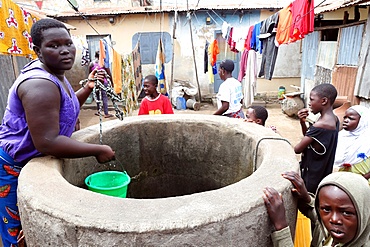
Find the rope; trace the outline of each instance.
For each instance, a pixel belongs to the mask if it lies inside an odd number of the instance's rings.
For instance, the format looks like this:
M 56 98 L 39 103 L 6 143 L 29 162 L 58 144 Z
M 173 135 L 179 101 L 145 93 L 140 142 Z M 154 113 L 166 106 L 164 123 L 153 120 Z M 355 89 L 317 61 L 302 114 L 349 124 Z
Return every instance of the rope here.
M 197 4 L 196 5 L 195 9 L 198 7 L 200 0 L 198 0 Z
M 99 142 L 102 146 L 103 143 L 102 138 L 102 114 L 103 108 L 102 93 L 99 87 L 94 86 L 93 91 L 93 93 L 94 99 L 99 106 L 98 111 L 100 127 L 99 136 Z M 95 96 L 98 94 L 99 94 L 99 99 Z M 95 84 L 95 86 L 97 82 L 96 80 Z
M 257 168 L 256 166 L 257 162 L 257 156 L 259 144 L 262 142 L 260 141 L 267 140 L 279 140 L 286 141 L 290 146 L 291 144 L 287 139 L 278 137 L 264 137 L 262 138 L 257 142 L 255 150 L 254 159 L 253 168 L 253 172 L 255 172 Z
M 292 24 L 288 26 L 284 29 L 280 32 L 282 32 L 290 28 L 298 22 L 304 17 L 310 13 L 310 12 L 315 11 L 313 10 L 323 4 L 326 0 L 323 0 L 323 1 L 313 8 L 311 9 L 306 13 L 298 18 L 297 19 L 296 21 L 295 19 L 293 23 L 292 21 Z
M 124 100 L 114 92 L 110 78 L 109 74 L 104 70 L 100 70 L 105 72 L 105 77 L 108 81 L 108 85 L 106 86 L 100 81 L 96 79 L 95 80 L 95 85 L 93 89 L 93 97 L 97 104 L 98 103 L 99 103 L 99 107 L 98 111 L 99 115 L 99 123 L 100 127 L 99 142 L 101 144 L 103 144 L 102 130 L 102 125 L 103 121 L 102 117 L 103 107 L 102 95 L 102 91 L 103 89 L 106 93 L 107 97 L 110 98 L 113 104 L 115 111 L 115 117 L 122 121 L 124 118 L 124 113 L 119 107 L 116 102 L 124 102 Z M 86 80 L 81 80 L 79 84 L 84 85 L 90 79 L 84 79 Z M 99 94 L 99 98 L 98 100 L 97 94 Z
M 208 11 L 206 12 L 211 19 L 218 25 L 220 24 L 212 17 Z M 213 11 L 213 10 L 212 9 L 212 11 Z
M 241 2 L 234 12 L 232 16 L 234 16 L 237 11 L 240 7 L 244 1 L 244 0 L 241 1 Z
M 227 22 L 225 20 L 212 9 L 211 9 L 214 14 L 221 20 L 224 22 Z M 212 18 L 212 17 L 211 16 L 211 18 Z

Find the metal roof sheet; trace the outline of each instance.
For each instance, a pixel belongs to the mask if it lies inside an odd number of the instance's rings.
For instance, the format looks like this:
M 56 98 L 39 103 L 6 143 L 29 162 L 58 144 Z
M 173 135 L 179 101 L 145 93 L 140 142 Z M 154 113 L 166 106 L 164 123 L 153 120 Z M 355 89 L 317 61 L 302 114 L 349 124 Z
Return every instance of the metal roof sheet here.
M 333 11 L 341 8 L 348 7 L 355 5 L 365 5 L 369 3 L 370 3 L 370 1 L 368 0 L 323 0 L 325 1 L 320 1 L 320 3 L 315 4 L 316 6 L 319 5 L 319 6 L 315 8 L 315 14 L 321 13 L 324 12 Z
M 166 6 L 161 8 L 157 6 L 151 6 L 149 7 L 144 7 L 122 8 L 108 8 L 110 7 L 104 8 L 79 8 L 80 13 L 86 16 L 112 15 L 123 14 L 129 14 L 150 13 L 173 12 L 176 10 L 180 12 L 187 12 L 187 6 Z M 270 4 L 270 5 L 256 3 L 252 5 L 248 4 L 248 6 L 232 6 L 210 5 L 206 7 L 199 6 L 195 8 L 196 7 L 189 7 L 189 10 L 206 10 L 210 9 L 219 10 L 229 10 L 244 9 L 242 10 L 251 9 L 280 9 L 284 7 L 278 7 L 274 5 Z M 67 17 L 78 16 L 79 14 L 73 11 L 66 11 L 55 14 L 56 17 Z
M 80 7 L 78 11 L 85 16 L 100 16 L 128 14 L 150 13 L 173 12 L 176 10 L 180 12 L 186 12 L 188 8 L 185 1 L 162 0 L 162 7 L 159 6 L 159 0 L 153 0 L 153 6 L 141 7 L 122 6 L 106 7 Z M 212 0 L 211 2 L 208 0 L 189 0 L 189 10 L 206 10 L 210 9 L 219 10 L 233 10 L 240 9 L 244 10 L 253 9 L 280 9 L 285 7 L 290 4 L 293 0 L 240 0 L 231 2 L 227 0 Z M 315 14 L 334 10 L 355 5 L 366 5 L 370 4 L 370 0 L 316 0 L 315 5 Z M 56 17 L 76 17 L 81 15 L 71 9 L 69 10 L 62 10 L 58 12 L 51 11 L 50 13 L 45 13 L 46 15 Z

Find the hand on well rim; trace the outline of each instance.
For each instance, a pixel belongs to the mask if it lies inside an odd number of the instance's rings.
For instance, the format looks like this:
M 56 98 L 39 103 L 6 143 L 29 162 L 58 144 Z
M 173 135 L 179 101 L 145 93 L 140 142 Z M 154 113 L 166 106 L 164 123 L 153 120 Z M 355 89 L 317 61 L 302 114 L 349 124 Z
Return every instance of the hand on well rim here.
M 286 172 L 281 175 L 286 179 L 287 179 L 293 184 L 294 188 L 291 190 L 294 196 L 306 203 L 310 203 L 311 199 L 311 198 L 309 195 L 303 180 L 300 175 L 296 172 L 292 171 L 288 172 Z
M 288 226 L 286 219 L 285 210 L 285 208 L 281 194 L 277 192 L 274 188 L 270 187 L 266 187 L 263 191 L 264 192 L 263 199 L 270 219 L 276 230 L 277 231 L 278 231 Z

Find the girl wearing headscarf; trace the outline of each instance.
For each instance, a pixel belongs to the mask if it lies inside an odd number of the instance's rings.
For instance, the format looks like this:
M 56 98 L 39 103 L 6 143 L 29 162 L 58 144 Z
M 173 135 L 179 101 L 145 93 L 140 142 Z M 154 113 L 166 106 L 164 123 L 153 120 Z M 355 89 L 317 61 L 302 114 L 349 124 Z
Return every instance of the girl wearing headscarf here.
M 370 188 L 364 178 L 358 174 L 350 173 L 338 172 L 330 174 L 321 181 L 316 192 L 316 197 L 307 192 L 302 179 L 298 173 L 294 172 L 283 173 L 283 177 L 291 181 L 294 186 L 292 192 L 298 199 L 298 208 L 316 224 L 312 235 L 311 246 L 316 247 L 370 247 Z M 274 189 L 269 187 L 264 190 L 264 200 L 270 219 L 274 226 L 276 231 L 271 234 L 274 247 L 290 247 L 294 246 L 291 236 L 291 233 L 286 221 L 284 204 L 281 195 Z
M 334 171 L 350 171 L 362 175 L 368 180 L 370 177 L 370 147 L 369 143 L 370 137 L 370 110 L 364 106 L 356 105 L 347 109 L 344 116 L 343 124 L 343 128 L 338 135 L 338 141 L 334 165 Z

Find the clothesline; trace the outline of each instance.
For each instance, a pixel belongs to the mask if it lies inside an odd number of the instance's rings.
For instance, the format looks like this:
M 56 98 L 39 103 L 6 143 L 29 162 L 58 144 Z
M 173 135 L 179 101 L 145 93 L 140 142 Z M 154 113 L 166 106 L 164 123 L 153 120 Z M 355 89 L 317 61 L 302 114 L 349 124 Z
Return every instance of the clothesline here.
M 308 11 L 308 12 L 303 15 L 297 20 L 293 23 L 291 24 L 293 25 L 297 22 L 299 21 L 307 15 L 311 13 L 313 10 L 314 12 L 314 9 L 322 5 L 326 0 L 323 0 L 322 2 L 313 8 Z M 289 27 L 291 26 L 287 27 L 287 28 L 291 28 Z M 287 29 L 282 30 L 284 31 Z M 280 11 L 281 10 L 277 11 L 280 12 Z
M 291 43 L 303 38 L 307 34 L 313 31 L 313 18 L 312 12 L 316 8 L 322 5 L 326 0 L 323 0 L 316 6 L 312 8 L 314 4 L 308 1 L 306 3 L 308 7 L 308 10 L 305 10 L 305 12 L 295 17 L 295 19 L 283 24 L 290 24 L 285 26 L 279 25 L 279 22 L 284 21 L 286 22 L 286 20 L 282 20 L 279 17 L 273 28 L 276 30 L 276 27 L 279 27 L 277 31 L 282 36 L 283 41 L 279 40 L 279 44 Z M 241 42 L 241 40 L 236 40 L 231 36 L 233 31 L 234 27 L 224 21 L 224 25 L 228 28 L 226 33 L 223 32 L 223 37 L 227 40 L 231 39 L 233 43 L 234 42 Z M 304 20 L 308 15 L 312 15 L 308 20 L 312 23 L 306 24 L 309 26 L 308 30 L 303 31 L 298 28 L 295 28 L 296 25 Z M 266 21 L 272 18 L 272 15 L 266 19 L 262 21 L 255 23 L 249 27 L 254 27 L 258 26 L 259 29 Z M 278 14 L 280 16 L 281 11 L 287 11 L 286 8 L 295 7 L 292 5 L 295 1 L 297 3 L 298 0 L 296 0 L 282 10 L 280 10 L 274 14 L 274 15 Z M 231 51 L 238 52 L 244 50 L 236 50 L 234 46 Z M 285 34 L 288 29 L 290 30 L 294 27 L 294 30 L 290 31 L 289 34 Z M 290 9 L 289 10 L 290 16 L 294 15 L 294 12 L 292 13 Z M 289 35 L 289 39 L 283 36 Z M 223 20 L 220 16 L 216 16 Z M 296 12 L 300 10 L 295 10 Z M 284 17 L 288 18 L 287 16 Z M 247 38 L 243 39 L 246 40 Z
M 285 28 L 280 31 L 283 32 L 290 28 L 299 22 L 309 14 L 316 8 L 322 5 L 326 0 L 323 0 L 317 5 L 313 8 L 310 9 L 302 15 L 297 18 L 299 19 L 294 20 L 290 25 L 285 27 Z M 210 10 L 222 21 L 227 23 L 225 20 L 212 9 Z M 207 10 L 207 12 L 208 16 L 218 25 L 219 25 L 217 21 L 211 16 Z M 225 39 L 227 40 L 229 37 L 230 36 L 226 36 Z M 242 0 L 242 1 L 239 6 L 240 7 L 244 0 Z M 259 23 L 263 22 L 264 21 L 260 21 Z M 251 26 L 258 24 L 256 23 Z M 279 13 L 281 10 L 278 11 L 278 12 Z M 264 22 L 266 20 L 265 18 Z M 294 2 L 293 0 L 292 3 Z

